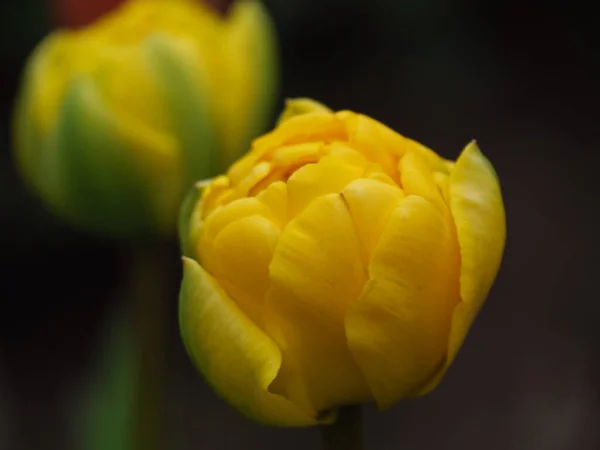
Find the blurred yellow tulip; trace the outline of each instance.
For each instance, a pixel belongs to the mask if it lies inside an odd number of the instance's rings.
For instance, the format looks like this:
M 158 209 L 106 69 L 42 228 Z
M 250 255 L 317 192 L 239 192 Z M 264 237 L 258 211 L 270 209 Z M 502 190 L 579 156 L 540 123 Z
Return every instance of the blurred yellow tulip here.
M 454 358 L 487 295 L 499 269 L 505 242 L 505 215 L 499 184 L 492 166 L 472 141 L 455 162 L 445 160 L 429 149 L 397 133 L 369 117 L 349 111 L 334 112 L 310 99 L 291 100 L 276 129 L 254 141 L 251 151 L 231 167 L 227 174 L 196 186 L 182 206 L 180 229 L 185 271 L 180 297 L 180 325 L 185 346 L 203 375 L 220 395 L 249 417 L 261 422 L 284 426 L 303 426 L 334 420 L 336 407 L 374 401 L 383 410 L 404 397 L 423 395 L 435 387 Z
M 194 0 L 130 0 L 88 27 L 78 30 L 57 30 L 44 39 L 29 58 L 15 112 L 15 144 L 16 160 L 26 180 L 57 214 L 80 225 L 109 234 L 123 237 L 173 233 L 182 196 L 194 181 L 222 171 L 248 148 L 249 143 L 268 122 L 277 83 L 275 35 L 268 14 L 259 1 L 241 0 L 235 3 L 225 18 Z

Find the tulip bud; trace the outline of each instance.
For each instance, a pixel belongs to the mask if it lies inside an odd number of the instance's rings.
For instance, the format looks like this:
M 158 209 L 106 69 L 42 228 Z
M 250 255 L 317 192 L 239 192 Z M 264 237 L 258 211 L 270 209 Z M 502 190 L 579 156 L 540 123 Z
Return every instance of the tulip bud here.
M 259 1 L 238 0 L 225 18 L 195 0 L 130 0 L 88 27 L 78 30 L 58 30 L 43 40 L 28 61 L 15 113 L 15 147 L 17 164 L 30 185 L 57 214 L 79 225 L 108 234 L 123 237 L 172 233 L 182 197 L 195 180 L 211 176 L 223 170 L 246 150 L 250 141 L 268 122 L 276 85 L 274 33 L 268 15 Z
M 246 415 L 263 423 L 287 426 L 311 425 L 331 420 L 338 406 L 374 402 L 383 410 L 405 397 L 423 395 L 435 387 L 455 357 L 496 276 L 505 244 L 505 217 L 499 182 L 492 167 L 473 141 L 462 152 L 456 162 L 447 161 L 420 144 L 402 136 L 369 117 L 348 111 L 334 112 L 314 101 L 290 101 L 275 130 L 255 140 L 249 153 L 235 163 L 226 174 L 195 187 L 182 208 L 180 233 L 184 254 L 184 278 L 180 295 L 180 325 L 185 346 L 203 376 L 223 398 Z

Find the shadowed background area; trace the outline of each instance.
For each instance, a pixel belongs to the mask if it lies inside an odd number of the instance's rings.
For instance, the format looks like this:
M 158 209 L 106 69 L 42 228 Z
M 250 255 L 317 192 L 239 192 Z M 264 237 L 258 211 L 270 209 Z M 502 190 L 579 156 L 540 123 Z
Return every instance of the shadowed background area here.
M 282 53 L 282 97 L 306 96 L 318 99 L 335 109 L 351 109 L 365 113 L 452 159 L 474 137 L 499 174 L 506 204 L 508 233 L 506 252 L 498 279 L 456 362 L 440 386 L 428 397 L 402 402 L 383 415 L 368 407 L 365 430 L 369 449 L 589 450 L 600 448 L 600 304 L 596 278 L 599 273 L 596 180 L 599 146 L 600 57 L 596 43 L 598 33 L 591 12 L 572 2 L 523 3 L 509 0 L 484 2 L 424 0 L 266 0 L 275 20 Z M 48 2 L 37 0 L 4 1 L 0 7 L 0 275 L 0 450 L 51 450 L 68 448 L 68 429 L 75 406 L 81 401 L 83 377 L 95 366 L 94 353 L 101 341 L 101 324 L 117 305 L 124 261 L 116 244 L 73 231 L 57 221 L 25 190 L 13 168 L 10 152 L 10 115 L 22 68 L 28 53 L 57 21 Z M 168 372 L 168 426 L 179 449 L 317 449 L 318 435 L 315 429 L 295 430 L 269 429 L 252 424 L 222 402 L 197 375 L 184 352 L 177 330 L 177 292 L 181 265 L 174 250 Z M 98 13 L 92 9 L 59 20 L 70 24 Z

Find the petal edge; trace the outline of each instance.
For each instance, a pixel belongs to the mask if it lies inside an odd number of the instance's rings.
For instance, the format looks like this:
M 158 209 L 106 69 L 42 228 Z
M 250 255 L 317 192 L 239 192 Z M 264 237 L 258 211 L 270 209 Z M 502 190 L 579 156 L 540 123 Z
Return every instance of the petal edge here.
M 450 175 L 449 189 L 450 193 L 450 207 L 456 226 L 461 255 L 460 288 L 461 300 L 453 311 L 446 361 L 438 373 L 434 375 L 430 381 L 412 395 L 416 396 L 426 394 L 437 386 L 448 368 L 455 358 L 495 279 L 500 266 L 505 245 L 506 233 L 505 212 L 498 178 L 492 165 L 480 151 L 475 141 L 471 141 L 465 148 L 459 157 Z
M 197 367 L 211 386 L 221 397 L 247 417 L 263 424 L 281 426 L 307 426 L 319 424 L 317 420 L 306 415 L 297 407 L 285 398 L 269 392 L 268 387 L 277 375 L 281 365 L 281 352 L 271 339 L 245 316 L 215 282 L 213 278 L 194 260 L 184 257 L 184 278 L 180 294 L 179 317 L 181 332 L 186 349 Z

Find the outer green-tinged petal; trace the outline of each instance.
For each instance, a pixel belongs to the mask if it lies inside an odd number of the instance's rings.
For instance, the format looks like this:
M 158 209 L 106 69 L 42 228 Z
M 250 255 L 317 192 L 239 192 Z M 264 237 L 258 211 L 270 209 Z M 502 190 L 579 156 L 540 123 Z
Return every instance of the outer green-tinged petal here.
M 147 56 L 154 66 L 161 87 L 160 91 L 165 95 L 164 100 L 169 109 L 171 124 L 180 145 L 180 162 L 183 175 L 182 188 L 185 193 L 196 180 L 205 178 L 220 171 L 220 164 L 218 156 L 218 143 L 216 139 L 214 118 L 211 114 L 211 100 L 208 96 L 210 89 L 207 81 L 203 75 L 206 71 L 206 62 L 194 48 L 184 42 L 174 41 L 163 35 L 155 34 L 147 39 L 144 45 Z
M 269 392 L 268 387 L 278 374 L 281 364 L 281 352 L 270 338 L 244 315 L 208 273 L 195 260 L 184 258 L 184 278 L 180 296 L 180 324 L 183 340 L 188 351 L 198 368 L 217 393 L 245 415 L 262 423 L 281 426 L 301 426 L 316 425 L 317 421 L 305 415 L 289 401 L 278 395 Z
M 373 256 L 369 269 L 370 280 L 364 286 L 362 295 L 349 307 L 346 319 L 346 330 L 349 346 L 367 380 L 379 407 L 386 408 L 401 399 L 433 373 L 443 360 L 450 323 L 450 313 L 458 298 L 458 252 L 451 224 L 446 219 L 442 213 L 429 202 L 420 197 L 410 196 L 400 202 L 392 213 Z
M 323 104 L 308 98 L 297 98 L 295 99 L 287 99 L 285 103 L 285 107 L 283 111 L 280 115 L 277 122 L 279 124 L 295 116 L 305 114 L 316 112 L 333 114 L 332 110 Z
M 58 38 L 57 35 L 50 35 L 35 50 L 26 66 L 23 80 L 21 84 L 21 90 L 18 95 L 14 118 L 14 140 L 15 160 L 26 180 L 37 192 L 42 192 L 51 207 L 63 215 L 66 215 L 64 201 L 60 191 L 56 158 L 46 144 L 46 139 L 36 119 L 34 97 L 40 82 L 38 81 L 43 75 L 43 70 L 48 61 L 48 54 Z
M 189 191 L 184 200 L 180 208 L 178 224 L 178 232 L 180 243 L 180 248 L 183 256 L 192 257 L 196 244 L 191 235 L 192 229 L 198 228 L 200 225 L 198 219 L 193 216 L 199 212 L 199 204 L 205 185 L 200 182 L 195 184 Z
M 456 307 L 453 314 L 446 361 L 444 367 L 417 395 L 423 395 L 435 387 L 440 381 L 447 368 L 451 364 L 462 344 L 493 283 L 498 271 L 503 253 L 506 235 L 505 215 L 500 186 L 495 171 L 487 159 L 483 156 L 475 142 L 471 142 L 462 152 L 450 176 L 450 205 L 456 226 L 461 255 L 460 284 L 461 301 Z
M 84 77 L 80 77 L 73 81 L 67 90 L 47 151 L 54 153 L 53 159 L 58 166 L 61 194 L 76 220 L 81 221 L 91 228 L 121 236 L 144 235 L 143 231 L 154 233 L 170 227 L 157 221 L 163 217 L 156 217 L 153 201 L 150 197 L 152 182 L 138 160 L 132 157 L 132 151 L 119 136 L 119 126 L 106 108 L 90 80 Z

